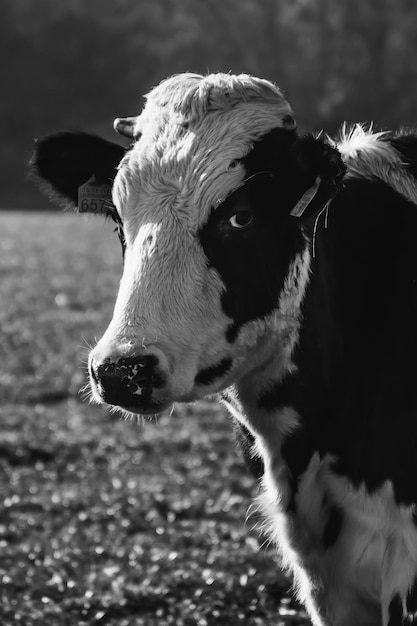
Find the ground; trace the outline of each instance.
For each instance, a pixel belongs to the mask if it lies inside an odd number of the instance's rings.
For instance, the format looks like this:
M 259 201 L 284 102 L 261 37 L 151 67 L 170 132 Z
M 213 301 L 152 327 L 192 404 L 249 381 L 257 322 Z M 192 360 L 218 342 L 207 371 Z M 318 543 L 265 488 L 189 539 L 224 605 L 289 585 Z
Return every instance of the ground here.
M 85 360 L 89 344 L 99 337 L 109 321 L 121 271 L 121 253 L 110 223 L 71 214 L 0 212 L 0 625 L 5 626 L 74 626 L 80 624 L 105 624 L 113 626 L 206 626 L 217 625 L 274 626 L 310 623 L 289 596 L 289 583 L 280 573 L 274 553 L 255 529 L 256 517 L 245 518 L 258 486 L 245 470 L 234 443 L 232 423 L 216 403 L 202 402 L 192 406 L 178 406 L 172 416 L 137 424 L 113 416 L 104 408 L 90 406 L 78 391 L 85 383 Z

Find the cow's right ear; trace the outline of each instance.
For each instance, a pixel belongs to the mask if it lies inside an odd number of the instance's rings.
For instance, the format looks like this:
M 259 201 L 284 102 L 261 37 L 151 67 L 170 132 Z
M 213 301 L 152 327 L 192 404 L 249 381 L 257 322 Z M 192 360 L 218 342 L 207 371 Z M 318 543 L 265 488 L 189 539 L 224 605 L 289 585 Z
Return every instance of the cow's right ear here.
M 117 168 L 126 151 L 124 147 L 91 134 L 79 132 L 64 132 L 46 136 L 36 141 L 35 148 L 30 163 L 30 171 L 41 189 L 47 193 L 51 200 L 67 208 L 77 209 L 79 205 L 79 188 L 86 184 L 95 185 L 97 189 L 101 189 L 102 194 L 108 193 L 109 202 L 102 202 L 102 210 L 91 211 L 105 214 L 109 212 L 105 207 L 110 205 L 111 191 Z
M 346 166 L 339 151 L 333 142 L 323 135 L 315 136 L 308 134 L 297 139 L 290 148 L 289 156 L 298 175 L 303 181 L 304 185 L 309 185 L 307 190 L 291 211 L 291 215 L 302 219 L 302 221 L 314 220 L 323 208 L 327 206 L 336 193 L 342 183 L 346 170 Z

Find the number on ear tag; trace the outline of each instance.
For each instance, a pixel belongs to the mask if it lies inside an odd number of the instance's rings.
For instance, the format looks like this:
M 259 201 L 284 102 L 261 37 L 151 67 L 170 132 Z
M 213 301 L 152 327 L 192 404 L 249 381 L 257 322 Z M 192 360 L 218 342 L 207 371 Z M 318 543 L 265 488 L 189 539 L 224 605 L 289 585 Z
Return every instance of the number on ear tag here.
M 78 210 L 82 213 L 90 213 L 106 215 L 115 211 L 117 211 L 112 201 L 112 190 L 111 186 L 105 183 L 98 183 L 94 175 L 89 180 L 78 188 Z

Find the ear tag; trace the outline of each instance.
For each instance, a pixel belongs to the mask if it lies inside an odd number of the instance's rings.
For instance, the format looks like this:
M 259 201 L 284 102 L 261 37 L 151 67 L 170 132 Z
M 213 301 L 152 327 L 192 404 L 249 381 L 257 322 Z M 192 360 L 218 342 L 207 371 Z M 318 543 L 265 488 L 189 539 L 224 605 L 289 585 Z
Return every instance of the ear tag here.
M 297 203 L 290 213 L 291 216 L 300 217 L 302 216 L 309 205 L 317 193 L 321 180 L 320 178 L 317 178 L 313 186 L 306 190 L 306 191 Z
M 116 209 L 112 201 L 112 187 L 105 183 L 99 183 L 93 175 L 90 179 L 78 188 L 78 209 L 80 213 L 88 213 L 101 214 L 105 215 L 110 213 Z

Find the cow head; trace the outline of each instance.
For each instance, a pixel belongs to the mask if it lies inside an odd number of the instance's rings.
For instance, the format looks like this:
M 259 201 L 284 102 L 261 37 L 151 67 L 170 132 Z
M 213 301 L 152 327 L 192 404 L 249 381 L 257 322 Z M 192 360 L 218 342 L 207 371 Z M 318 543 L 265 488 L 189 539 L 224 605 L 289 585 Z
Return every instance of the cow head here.
M 118 119 L 114 127 L 135 140 L 129 151 L 103 144 L 93 157 L 83 144 L 71 152 L 71 167 L 62 169 L 50 149 L 46 161 L 54 161 L 60 172 L 48 175 L 35 163 L 38 175 L 62 196 L 74 200 L 74 190 L 93 173 L 114 182 L 112 194 L 117 218 L 123 226 L 126 249 L 124 269 L 111 323 L 89 357 L 90 382 L 95 399 L 138 414 L 159 413 L 177 401 L 193 401 L 223 389 L 272 362 L 278 367 L 287 362 L 296 338 L 302 294 L 308 278 L 309 264 L 308 220 L 331 194 L 344 170 L 339 153 L 322 138 L 298 137 L 291 109 L 279 89 L 267 81 L 247 76 L 182 74 L 164 81 L 148 95 L 144 111 L 136 118 Z M 316 188 L 318 179 L 320 188 L 300 219 L 290 214 L 304 193 Z

